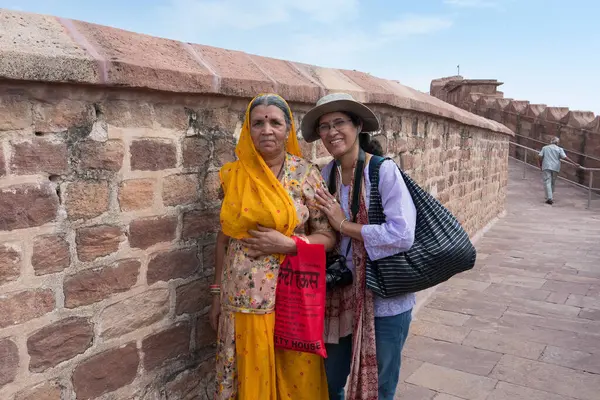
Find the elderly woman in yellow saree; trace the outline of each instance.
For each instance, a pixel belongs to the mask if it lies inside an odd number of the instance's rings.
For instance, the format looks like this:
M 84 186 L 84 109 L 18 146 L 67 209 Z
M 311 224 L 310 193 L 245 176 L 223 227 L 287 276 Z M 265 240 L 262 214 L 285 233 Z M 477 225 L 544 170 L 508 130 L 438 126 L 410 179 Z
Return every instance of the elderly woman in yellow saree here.
M 317 206 L 315 192 L 325 186 L 318 168 L 302 158 L 290 108 L 278 94 L 257 95 L 248 106 L 236 152 L 238 160 L 223 166 L 220 173 L 224 196 L 221 211 L 221 229 L 217 239 L 214 283 L 211 287 L 213 302 L 210 313 L 211 324 L 218 332 L 216 384 L 216 399 L 265 400 L 289 399 L 328 400 L 327 384 L 323 359 L 317 355 L 274 348 L 275 294 L 280 263 L 287 254 L 296 254 L 296 245 L 293 236 L 315 244 L 323 244 L 328 251 L 334 246 L 336 237 L 325 215 Z

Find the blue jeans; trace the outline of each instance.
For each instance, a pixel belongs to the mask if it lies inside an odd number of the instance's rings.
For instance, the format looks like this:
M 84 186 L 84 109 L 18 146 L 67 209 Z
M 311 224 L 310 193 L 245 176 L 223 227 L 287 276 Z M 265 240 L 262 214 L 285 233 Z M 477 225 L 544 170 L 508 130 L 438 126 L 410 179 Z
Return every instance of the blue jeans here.
M 375 327 L 377 358 L 378 368 L 379 400 L 393 400 L 400 374 L 401 360 L 401 352 L 407 337 L 412 316 L 412 309 L 396 316 L 375 318 Z M 344 390 L 348 376 L 350 372 L 352 348 L 352 335 L 340 339 L 339 344 L 326 344 L 328 358 L 324 360 L 329 390 L 329 400 L 345 400 Z

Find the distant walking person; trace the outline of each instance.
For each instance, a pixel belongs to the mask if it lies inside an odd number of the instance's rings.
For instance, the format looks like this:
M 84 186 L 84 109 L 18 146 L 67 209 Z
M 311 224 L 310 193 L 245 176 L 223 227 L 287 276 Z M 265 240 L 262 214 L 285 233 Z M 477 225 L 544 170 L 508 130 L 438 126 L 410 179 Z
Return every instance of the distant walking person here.
M 581 168 L 581 166 L 569 158 L 566 154 L 563 148 L 558 145 L 560 140 L 558 137 L 554 137 L 549 145 L 544 146 L 539 153 L 539 157 L 538 161 L 542 172 L 547 204 L 553 204 L 553 195 L 555 188 L 555 182 L 561 167 L 561 160 L 563 159 Z

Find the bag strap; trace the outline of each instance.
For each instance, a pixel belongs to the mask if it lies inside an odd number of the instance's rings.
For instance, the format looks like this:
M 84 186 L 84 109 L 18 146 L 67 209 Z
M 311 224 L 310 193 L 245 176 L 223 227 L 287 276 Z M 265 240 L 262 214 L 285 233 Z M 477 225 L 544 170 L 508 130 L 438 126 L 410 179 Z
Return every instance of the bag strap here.
M 360 204 L 360 192 L 364 170 L 366 155 L 363 149 L 359 147 L 359 154 L 354 176 L 354 183 L 351 206 L 351 222 L 356 222 L 356 220 Z M 330 193 L 335 195 L 337 188 L 337 168 L 340 163 L 336 160 L 330 172 L 328 187 Z M 348 256 L 352 240 L 350 240 L 346 250 L 346 257 Z

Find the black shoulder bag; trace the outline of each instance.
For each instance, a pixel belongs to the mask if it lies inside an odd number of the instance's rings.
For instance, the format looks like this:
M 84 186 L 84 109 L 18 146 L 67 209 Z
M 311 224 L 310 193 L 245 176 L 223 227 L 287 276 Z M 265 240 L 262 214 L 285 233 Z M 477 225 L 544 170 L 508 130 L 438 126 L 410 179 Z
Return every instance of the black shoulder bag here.
M 335 252 L 327 253 L 326 283 L 329 290 L 350 285 L 353 281 L 352 272 L 347 268 L 346 261 L 350 250 L 352 239 L 350 239 L 344 256 Z M 360 192 L 364 170 L 365 160 L 365 152 L 360 148 L 354 176 L 354 186 L 352 195 L 351 210 L 351 222 L 355 222 L 359 208 Z M 328 189 L 331 194 L 335 195 L 337 188 L 337 165 L 334 164 L 329 174 Z
M 434 286 L 447 280 L 456 274 L 473 268 L 476 260 L 476 249 L 472 244 L 468 235 L 454 216 L 436 199 L 416 184 L 410 177 L 400 170 L 402 176 L 414 203 L 417 213 L 414 245 L 407 251 L 374 261 L 367 259 L 366 270 L 367 286 L 377 295 L 385 298 L 423 290 Z M 380 166 L 387 158 L 372 156 L 369 166 L 369 176 L 371 184 L 369 212 L 369 224 L 383 224 L 386 220 L 378 187 Z

